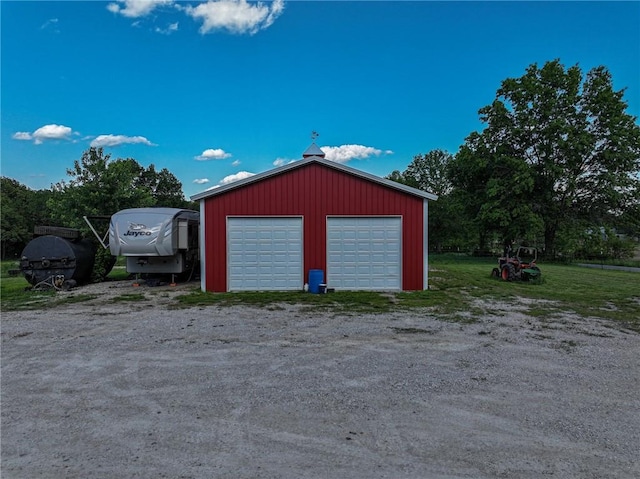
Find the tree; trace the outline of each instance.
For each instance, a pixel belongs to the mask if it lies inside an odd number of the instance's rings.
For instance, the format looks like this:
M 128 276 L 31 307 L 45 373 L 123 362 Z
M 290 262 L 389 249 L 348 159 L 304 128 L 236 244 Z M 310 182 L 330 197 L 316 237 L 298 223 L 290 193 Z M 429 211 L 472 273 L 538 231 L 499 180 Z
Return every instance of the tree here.
M 75 160 L 73 168 L 67 169 L 67 173 L 72 179 L 68 182 L 62 181 L 52 186 L 54 195 L 50 201 L 50 206 L 60 225 L 82 229 L 86 227 L 82 216 L 97 216 L 101 215 L 110 216 L 121 209 L 135 207 L 151 206 L 154 202 L 148 190 L 137 188 L 137 183 L 144 170 L 136 161 L 131 159 L 111 161 L 109 153 L 105 155 L 102 148 L 91 148 L 84 152 L 80 160 Z
M 33 191 L 12 178 L 2 177 L 0 185 L 1 206 L 0 235 L 2 246 L 2 258 L 17 257 L 32 238 L 35 225 L 47 225 L 52 224 L 45 204 L 51 192 L 45 190 Z
M 476 218 L 483 227 L 499 230 L 504 237 L 525 233 L 528 224 L 534 230 L 539 226 L 543 232 L 545 252 L 552 254 L 556 252 L 556 240 L 560 231 L 588 220 L 593 224 L 602 224 L 621 214 L 637 200 L 640 189 L 640 129 L 634 117 L 626 113 L 627 105 L 623 99 L 624 90 L 614 91 L 610 73 L 603 67 L 593 68 L 584 77 L 578 65 L 566 70 L 559 60 L 553 60 L 540 68 L 535 64 L 528 67 L 523 77 L 504 79 L 492 104 L 479 110 L 480 118 L 488 126 L 480 133 L 474 132 L 466 140 L 452 166 L 454 187 L 475 190 L 478 194 L 474 202 Z
M 74 162 L 74 167 L 66 171 L 71 178 L 69 182 L 61 182 L 53 185 L 54 196 L 49 203 L 60 224 L 81 229 L 86 227 L 82 216 L 109 216 L 123 209 L 155 206 L 176 207 L 183 207 L 185 203 L 181 184 L 166 168 L 157 173 L 153 164 L 147 170 L 132 158 L 111 160 L 110 155 L 104 153 L 102 148 L 91 148 L 83 153 L 81 159 Z
M 418 188 L 436 195 L 441 196 L 451 193 L 452 185 L 448 175 L 448 168 L 449 164 L 453 159 L 453 155 L 441 149 L 436 149 L 424 154 L 417 154 L 402 175 L 407 180 Z
M 155 205 L 166 207 L 185 208 L 188 204 L 183 195 L 182 190 L 182 184 L 178 181 L 176 177 L 165 168 L 157 172 L 154 165 L 152 163 L 142 174 L 138 185 L 148 189 L 153 199 Z
M 541 227 L 540 218 L 536 213 L 531 199 L 534 186 L 534 182 L 530 171 L 525 162 L 521 160 L 508 144 L 503 144 L 498 141 L 495 147 L 491 145 L 497 130 L 490 126 L 482 135 L 475 133 L 467 137 L 467 143 L 463 145 L 450 166 L 449 174 L 463 205 L 467 217 L 472 219 L 473 228 L 477 235 L 477 248 L 482 251 L 489 249 L 489 241 L 495 232 L 502 243 L 510 244 L 513 239 L 522 238 L 534 239 Z
M 399 170 L 395 170 L 384 178 L 416 188 L 418 188 L 417 183 L 410 178 L 405 178 L 403 174 Z
M 437 149 L 424 154 L 417 154 L 404 172 L 394 171 L 386 178 L 400 183 L 438 195 L 438 200 L 429 204 L 429 242 L 437 252 L 447 248 L 463 247 L 466 243 L 466 230 L 463 218 L 461 205 L 458 195 L 454 194 L 451 182 L 448 175 L 449 165 L 454 156 L 443 150 Z

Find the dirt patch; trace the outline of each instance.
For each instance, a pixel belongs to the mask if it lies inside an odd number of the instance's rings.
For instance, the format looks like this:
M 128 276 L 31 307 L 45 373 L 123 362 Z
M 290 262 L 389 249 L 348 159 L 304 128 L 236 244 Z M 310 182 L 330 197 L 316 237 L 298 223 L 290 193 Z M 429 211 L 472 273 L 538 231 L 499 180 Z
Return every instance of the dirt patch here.
M 175 302 L 177 296 L 199 289 L 201 285 L 199 281 L 170 284 L 165 282 L 150 282 L 129 280 L 109 281 L 91 284 L 72 289 L 68 291 L 57 291 L 57 298 L 63 301 L 67 300 L 70 304 L 61 306 L 71 311 L 80 312 L 84 311 L 91 312 L 99 308 L 106 307 L 116 313 L 120 310 L 145 309 L 151 306 L 155 308 L 165 308 Z M 74 303 L 74 298 L 81 298 L 80 302 Z M 87 297 L 91 299 L 82 299 Z
M 528 316 L 528 304 L 474 304 L 473 323 L 444 322 L 426 312 L 344 316 L 285 305 L 277 309 L 202 307 L 168 310 L 174 296 L 198 287 L 194 284 L 135 288 L 128 281 L 88 286 L 65 294 L 97 294 L 94 299 L 40 311 L 2 313 L 2 478 L 133 478 L 261 478 L 342 477 L 439 478 L 640 477 L 636 446 L 640 440 L 640 356 L 640 336 L 605 321 L 563 314 Z

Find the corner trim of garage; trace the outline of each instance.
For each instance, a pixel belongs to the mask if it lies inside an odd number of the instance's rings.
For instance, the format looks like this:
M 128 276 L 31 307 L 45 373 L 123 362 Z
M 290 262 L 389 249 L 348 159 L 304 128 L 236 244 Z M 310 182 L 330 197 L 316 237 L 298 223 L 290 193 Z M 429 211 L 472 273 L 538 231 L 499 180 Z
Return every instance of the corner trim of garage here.
M 429 208 L 427 199 L 423 199 L 423 255 L 424 269 L 423 276 L 424 280 L 423 289 L 428 291 L 429 287 L 428 285 L 429 273 L 429 259 L 428 254 L 429 250 L 428 245 L 428 212 Z
M 199 239 L 199 250 L 200 272 L 201 291 L 206 293 L 206 264 L 205 221 L 205 201 L 206 200 L 202 199 L 199 206 L 200 212 Z

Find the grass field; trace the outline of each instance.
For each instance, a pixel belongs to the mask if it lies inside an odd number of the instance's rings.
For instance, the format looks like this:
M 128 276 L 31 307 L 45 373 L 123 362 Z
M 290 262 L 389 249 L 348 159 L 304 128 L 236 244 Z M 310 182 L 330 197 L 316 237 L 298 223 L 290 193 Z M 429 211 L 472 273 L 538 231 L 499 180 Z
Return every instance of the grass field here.
M 179 298 L 176 307 L 212 305 L 252 305 L 276 310 L 283 303 L 298 303 L 313 309 L 329 309 L 342 313 L 384 312 L 428 307 L 430 313 L 444 320 L 471 321 L 475 313 L 479 314 L 491 308 L 491 304 L 497 302 L 501 304 L 527 300 L 529 315 L 548 316 L 564 313 L 574 313 L 583 317 L 594 317 L 617 321 L 626 327 L 640 332 L 640 273 L 583 268 L 578 266 L 555 264 L 540 264 L 543 274 L 540 282 L 505 282 L 490 277 L 491 269 L 496 265 L 493 259 L 453 255 L 435 255 L 430 258 L 429 291 L 387 293 L 369 292 L 339 292 L 323 295 L 312 295 L 299 292 L 203 293 L 197 287 Z M 55 292 L 33 292 L 24 290 L 29 286 L 24 277 L 9 277 L 8 270 L 15 267 L 15 263 L 2 262 L 0 304 L 2 310 L 46 308 L 65 302 L 95 299 L 90 295 L 79 295 L 62 300 L 58 299 Z M 115 279 L 124 279 L 121 270 L 117 269 L 110 276 Z

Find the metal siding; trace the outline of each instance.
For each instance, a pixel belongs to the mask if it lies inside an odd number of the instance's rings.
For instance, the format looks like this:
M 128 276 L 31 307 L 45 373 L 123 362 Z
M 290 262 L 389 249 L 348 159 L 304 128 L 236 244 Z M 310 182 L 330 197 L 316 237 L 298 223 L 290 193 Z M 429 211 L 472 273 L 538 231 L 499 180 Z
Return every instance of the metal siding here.
M 205 214 L 205 269 L 206 287 L 207 291 L 227 291 L 227 274 L 226 216 L 245 216 L 266 215 L 303 217 L 304 253 L 304 270 L 305 279 L 310 269 L 326 269 L 326 216 L 380 216 L 389 215 L 402 216 L 402 290 L 423 290 L 423 244 L 423 199 L 377 184 L 356 176 L 318 164 L 313 163 L 301 168 L 292 170 L 204 200 Z

